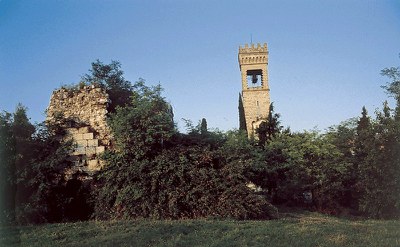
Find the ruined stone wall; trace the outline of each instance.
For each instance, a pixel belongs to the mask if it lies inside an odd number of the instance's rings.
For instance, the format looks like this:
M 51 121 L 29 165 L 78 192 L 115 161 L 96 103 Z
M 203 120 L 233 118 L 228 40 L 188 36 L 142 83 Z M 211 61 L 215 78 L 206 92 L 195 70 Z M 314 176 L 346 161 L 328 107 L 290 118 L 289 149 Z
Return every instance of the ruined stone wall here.
M 90 176 L 101 168 L 103 164 L 99 158 L 100 154 L 110 147 L 111 141 L 111 131 L 106 122 L 107 108 L 109 101 L 109 96 L 103 88 L 92 86 L 84 86 L 80 88 L 62 88 L 54 91 L 51 97 L 49 106 L 47 109 L 47 121 L 50 123 L 58 122 L 59 118 L 63 119 L 63 125 L 67 134 L 63 137 L 66 141 L 72 139 L 74 143 L 74 148 L 70 158 L 74 165 L 67 173 L 72 174 L 78 172 L 86 173 Z

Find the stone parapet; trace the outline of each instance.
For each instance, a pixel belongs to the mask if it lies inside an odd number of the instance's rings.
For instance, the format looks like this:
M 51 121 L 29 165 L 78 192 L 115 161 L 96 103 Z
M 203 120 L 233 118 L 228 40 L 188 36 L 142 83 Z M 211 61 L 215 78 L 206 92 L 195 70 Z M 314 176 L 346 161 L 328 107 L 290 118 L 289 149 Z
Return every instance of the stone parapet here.
M 249 47 L 248 43 L 243 46 L 245 47 L 239 46 L 239 54 L 257 53 L 266 53 L 268 52 L 268 48 L 266 43 L 265 43 L 262 45 L 259 43 L 256 45 L 252 43 Z

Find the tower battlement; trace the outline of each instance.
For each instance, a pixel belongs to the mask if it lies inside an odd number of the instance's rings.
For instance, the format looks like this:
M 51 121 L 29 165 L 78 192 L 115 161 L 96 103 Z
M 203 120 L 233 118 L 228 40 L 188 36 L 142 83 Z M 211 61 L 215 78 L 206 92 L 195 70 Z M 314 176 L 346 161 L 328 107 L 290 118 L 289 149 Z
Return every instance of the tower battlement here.
M 259 43 L 256 45 L 252 43 L 252 44 L 245 44 L 243 48 L 240 44 L 239 49 L 239 54 L 257 53 L 268 53 L 267 43 L 265 43 L 262 45 Z
M 259 42 L 257 45 L 253 44 L 249 45 L 245 43 L 244 47 L 240 46 L 239 47 L 238 59 L 240 68 L 244 65 L 265 64 L 269 63 L 268 62 L 268 48 L 266 43 L 265 42 L 262 46 Z

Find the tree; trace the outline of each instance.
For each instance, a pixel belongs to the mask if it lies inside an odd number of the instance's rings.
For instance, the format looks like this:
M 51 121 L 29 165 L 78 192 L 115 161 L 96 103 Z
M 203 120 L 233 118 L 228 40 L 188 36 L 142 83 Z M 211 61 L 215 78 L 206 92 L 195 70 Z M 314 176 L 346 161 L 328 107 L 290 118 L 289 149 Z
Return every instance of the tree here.
M 161 95 L 162 90 L 161 86 L 150 87 L 146 86 L 144 80 L 140 80 L 134 84 L 130 103 L 124 107 L 117 107 L 115 113 L 110 115 L 108 122 L 113 131 L 115 141 L 116 149 L 133 154 L 136 159 L 149 156 L 156 152 L 160 151 L 164 144 L 175 132 L 175 125 L 173 121 L 173 115 L 172 108 Z
M 142 79 L 134 84 L 134 90 L 131 98 L 131 102 L 124 107 L 118 106 L 115 112 L 110 115 L 108 122 L 112 130 L 114 137 L 114 150 L 106 152 L 104 156 L 106 164 L 105 169 L 99 173 L 96 179 L 99 189 L 94 191 L 96 200 L 95 212 L 95 216 L 99 218 L 110 217 L 114 217 L 127 207 L 135 207 L 138 205 L 125 205 L 135 197 L 135 193 L 143 193 L 140 181 L 146 179 L 148 174 L 151 170 L 151 166 L 148 160 L 152 160 L 155 157 L 167 146 L 169 141 L 176 131 L 173 119 L 173 115 L 171 107 L 160 94 L 162 90 L 160 86 L 152 87 L 147 87 Z
M 368 130 L 371 124 L 370 121 L 370 117 L 369 119 L 367 111 L 364 105 L 362 108 L 362 115 L 358 122 L 357 129 L 357 134 L 361 134 L 363 131 Z
M 387 102 L 385 102 L 382 111 L 377 113 L 376 120 L 372 127 L 370 137 L 367 143 L 366 149 L 368 152 L 359 167 L 360 171 L 360 182 L 362 186 L 362 196 L 360 200 L 360 210 L 370 216 L 380 218 L 387 218 L 400 217 L 400 157 L 399 153 L 400 149 L 400 138 L 399 127 L 396 123 L 395 118 L 392 114 Z
M 15 193 L 16 178 L 15 169 L 16 171 L 15 164 L 16 155 L 15 144 L 15 139 L 13 138 L 12 125 L 12 114 L 5 112 L 0 113 L 0 177 L 0 224 L 14 223 L 14 214 L 15 207 L 14 203 Z
M 8 217 L 7 221 L 11 223 L 28 223 L 51 222 L 65 220 L 63 212 L 63 208 L 68 205 L 68 199 L 62 191 L 63 173 L 66 166 L 68 164 L 67 157 L 69 153 L 68 143 L 61 143 L 57 131 L 50 130 L 44 124 L 35 126 L 30 123 L 26 113 L 27 108 L 18 103 L 14 114 L 6 113 L 0 115 L 0 135 L 1 174 L 1 221 L 4 222 L 4 217 Z
M 362 115 L 359 119 L 357 123 L 356 131 L 355 146 L 354 154 L 355 156 L 355 165 L 358 166 L 358 164 L 362 164 L 364 161 L 370 150 L 370 143 L 373 137 L 372 135 L 371 128 L 371 121 L 366 110 L 365 105 L 362 109 Z M 355 169 L 358 170 L 358 168 Z
M 202 118 L 200 128 L 200 134 L 204 136 L 205 135 L 208 133 L 207 122 L 205 118 Z
M 396 101 L 395 117 L 396 121 L 400 121 L 400 67 L 390 67 L 382 70 L 381 71 L 381 75 L 388 77 L 391 81 L 386 84 L 386 85 L 382 86 L 390 96 L 394 98 Z
M 67 182 L 64 178 L 66 169 L 70 167 L 71 163 L 68 158 L 70 154 L 72 146 L 71 141 L 65 142 L 61 140 L 59 134 L 63 132 L 62 121 L 59 121 L 60 125 L 51 125 L 43 123 L 36 125 L 34 135 L 31 137 L 29 146 L 31 147 L 29 152 L 30 158 L 25 160 L 19 168 L 17 172 L 18 178 L 17 186 L 18 186 L 16 214 L 18 222 L 23 224 L 32 223 L 58 222 L 71 220 L 66 213 L 66 210 L 73 199 L 67 194 L 66 187 Z M 78 213 L 86 210 L 81 207 Z
M 359 207 L 361 211 L 370 216 L 381 218 L 387 218 L 400 217 L 400 67 L 390 67 L 382 70 L 381 74 L 388 77 L 391 81 L 383 87 L 390 96 L 395 98 L 396 102 L 396 106 L 394 112 L 389 106 L 388 101 L 384 101 L 382 110 L 376 112 L 376 120 L 370 124 L 369 129 L 367 124 L 363 124 L 362 119 L 365 119 L 364 114 L 359 123 L 358 138 L 365 136 L 361 140 L 363 152 L 357 152 L 363 156 L 358 155 L 360 183 L 363 188 Z
M 283 127 L 280 124 L 280 114 L 274 112 L 274 108 L 273 103 L 271 103 L 269 109 L 268 117 L 267 121 L 263 121 L 259 126 L 256 131 L 257 135 L 258 133 L 259 143 L 262 147 L 263 146 L 277 134 L 281 131 Z
M 27 109 L 22 104 L 18 104 L 14 113 L 12 114 L 6 112 L 0 116 L 0 125 L 1 149 L 0 153 L 2 162 L 1 166 L 2 170 L 2 180 L 4 184 L 2 184 L 3 193 L 0 194 L 5 196 L 1 200 L 1 214 L 2 222 L 4 221 L 3 217 L 7 217 L 10 222 L 15 222 L 15 209 L 17 205 L 18 199 L 19 188 L 17 187 L 18 183 L 18 174 L 24 167 L 29 165 L 29 161 L 33 158 L 32 149 L 32 136 L 35 131 L 35 127 L 30 123 L 26 113 Z
M 366 165 L 366 160 L 370 152 L 372 147 L 371 142 L 374 138 L 372 130 L 372 124 L 367 112 L 365 106 L 363 106 L 361 116 L 358 121 L 355 132 L 353 155 L 353 166 L 351 172 L 351 178 L 349 186 L 351 187 L 351 196 L 352 202 L 351 204 L 354 209 L 359 209 L 359 203 L 361 199 L 362 194 L 365 187 L 361 181 L 361 175 L 360 171 L 364 169 Z
M 33 151 L 35 147 L 32 137 L 35 132 L 35 126 L 31 124 L 28 118 L 27 113 L 27 108 L 22 105 L 23 104 L 18 104 L 14 113 L 13 114 L 13 123 L 12 125 L 13 135 L 15 142 L 16 153 L 15 166 L 15 176 L 19 179 L 19 174 L 24 170 L 26 166 L 29 166 L 31 161 L 34 157 Z M 18 204 L 25 195 L 22 191 L 20 184 L 16 181 L 15 185 L 15 189 L 14 202 Z
M 179 134 L 174 136 L 174 143 L 178 145 L 191 145 L 195 144 L 202 145 L 208 145 L 214 148 L 220 147 L 224 143 L 225 139 L 224 133 L 218 130 L 209 131 L 207 126 L 207 122 L 205 118 L 201 119 L 203 120 L 199 120 L 197 125 L 195 127 L 191 120 L 185 119 L 181 119 L 185 122 L 187 134 Z
M 330 128 L 326 135 L 327 139 L 334 145 L 341 154 L 341 158 L 338 160 L 343 163 L 348 164 L 347 174 L 343 174 L 343 178 L 342 179 L 344 187 L 343 196 L 339 202 L 341 206 L 349 208 L 355 213 L 358 211 L 359 207 L 360 192 L 362 188 L 361 188 L 359 172 L 359 162 L 357 162 L 356 155 L 359 144 L 357 144 L 357 140 L 359 139 L 357 135 L 357 126 L 359 125 L 360 119 L 358 118 L 351 118 L 351 119 L 344 121 L 338 125 Z M 367 112 L 363 110 L 365 116 L 367 117 Z
M 243 103 L 242 96 L 239 92 L 239 102 L 238 106 L 239 114 L 239 130 L 247 132 L 247 128 L 246 124 L 244 108 Z
M 108 110 L 111 112 L 115 112 L 117 106 L 123 106 L 130 103 L 130 97 L 132 93 L 132 87 L 131 82 L 127 81 L 123 76 L 123 72 L 121 69 L 121 64 L 117 61 L 113 61 L 109 64 L 103 64 L 100 60 L 96 60 L 96 61 L 92 63 L 92 68 L 89 70 L 91 74 L 87 74 L 81 78 L 86 83 L 98 85 L 104 87 L 109 95 L 111 102 Z
M 280 115 L 280 114 L 274 112 L 274 108 L 273 103 L 271 103 L 269 109 L 268 119 L 266 129 L 267 136 L 267 140 L 269 140 L 271 139 L 278 133 L 282 130 L 282 126 L 280 124 L 280 119 L 279 121 Z

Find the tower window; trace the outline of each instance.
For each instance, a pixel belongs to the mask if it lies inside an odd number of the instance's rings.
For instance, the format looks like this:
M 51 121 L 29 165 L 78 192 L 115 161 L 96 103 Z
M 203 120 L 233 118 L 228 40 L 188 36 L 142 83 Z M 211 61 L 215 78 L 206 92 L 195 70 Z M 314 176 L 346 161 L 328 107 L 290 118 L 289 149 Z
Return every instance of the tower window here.
M 247 73 L 247 84 L 248 88 L 255 88 L 262 87 L 262 70 L 248 70 Z

